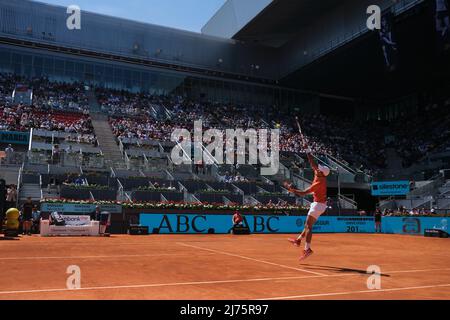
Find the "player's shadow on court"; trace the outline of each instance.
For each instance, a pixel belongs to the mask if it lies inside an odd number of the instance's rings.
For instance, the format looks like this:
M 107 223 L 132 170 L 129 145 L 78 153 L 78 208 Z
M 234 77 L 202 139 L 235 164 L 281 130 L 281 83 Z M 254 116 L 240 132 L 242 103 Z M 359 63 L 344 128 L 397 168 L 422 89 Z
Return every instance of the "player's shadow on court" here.
M 341 267 L 327 266 L 319 266 L 306 264 L 307 265 L 303 265 L 307 267 L 306 269 L 308 269 L 320 271 L 329 271 L 337 273 L 355 273 L 365 275 L 369 275 L 371 274 L 367 272 L 367 270 L 354 269 Z M 381 273 L 380 276 L 385 277 L 390 277 L 390 275 Z

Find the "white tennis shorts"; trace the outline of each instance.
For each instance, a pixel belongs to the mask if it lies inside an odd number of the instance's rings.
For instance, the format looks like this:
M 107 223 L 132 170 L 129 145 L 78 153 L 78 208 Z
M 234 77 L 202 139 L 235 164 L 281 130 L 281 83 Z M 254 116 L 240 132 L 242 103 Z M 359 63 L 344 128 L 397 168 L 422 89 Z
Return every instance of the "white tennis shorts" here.
M 310 209 L 308 215 L 313 217 L 317 220 L 326 210 L 327 209 L 327 205 L 324 203 L 313 202 L 310 207 Z

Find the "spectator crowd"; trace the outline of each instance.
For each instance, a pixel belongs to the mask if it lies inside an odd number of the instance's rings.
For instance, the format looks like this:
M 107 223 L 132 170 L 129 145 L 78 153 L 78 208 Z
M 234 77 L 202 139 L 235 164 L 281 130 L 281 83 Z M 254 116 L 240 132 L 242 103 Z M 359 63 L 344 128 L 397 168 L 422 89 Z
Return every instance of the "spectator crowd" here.
M 118 140 L 131 139 L 138 141 L 156 140 L 162 142 L 170 141 L 173 130 L 183 128 L 193 131 L 194 121 L 202 120 L 204 129 L 215 128 L 223 130 L 233 128 L 280 129 L 280 151 L 298 153 L 304 152 L 303 137 L 315 154 L 330 156 L 347 164 L 352 167 L 370 173 L 387 168 L 386 148 L 394 148 L 402 160 L 403 167 L 409 167 L 430 152 L 444 150 L 450 147 L 450 113 L 448 109 L 450 105 L 450 99 L 448 95 L 426 105 L 422 112 L 412 115 L 406 115 L 392 121 L 358 121 L 338 116 L 319 114 L 311 114 L 301 117 L 300 121 L 304 136 L 299 134 L 293 115 L 276 107 L 205 102 L 200 99 L 196 101 L 180 96 L 161 96 L 97 88 L 96 93 L 101 109 L 109 115 L 109 121 L 113 131 Z M 67 84 L 52 82 L 44 78 L 28 80 L 11 74 L 0 74 L 0 131 L 25 131 L 31 128 L 67 132 L 74 135 L 74 139 L 92 142 L 95 138 L 88 108 L 88 102 L 83 85 L 79 83 Z M 33 101 L 31 106 L 14 103 L 11 94 L 19 83 L 33 89 Z
M 89 115 L 88 100 L 85 94 L 82 84 L 77 83 L 71 84 L 52 82 L 44 78 L 37 78 L 29 80 L 10 74 L 0 74 L 0 131 L 29 131 L 31 128 L 49 131 L 59 131 L 83 135 L 93 135 L 93 128 Z M 12 95 L 17 86 L 21 85 L 32 89 L 33 96 L 31 105 L 15 102 Z

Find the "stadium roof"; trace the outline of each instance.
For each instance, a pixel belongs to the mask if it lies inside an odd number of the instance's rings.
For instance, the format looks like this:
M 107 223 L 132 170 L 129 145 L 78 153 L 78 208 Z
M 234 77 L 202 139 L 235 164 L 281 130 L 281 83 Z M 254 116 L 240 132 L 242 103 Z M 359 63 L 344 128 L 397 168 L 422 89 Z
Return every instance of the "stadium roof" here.
M 202 30 L 202 33 L 248 42 L 256 43 L 274 47 L 281 47 L 294 37 L 298 32 L 311 23 L 326 10 L 330 10 L 342 3 L 342 0 L 298 0 L 294 1 L 290 0 L 257 0 L 249 1 L 227 0 L 220 10 L 212 17 Z M 243 3 L 248 3 L 244 8 Z
M 208 22 L 204 26 L 201 31 L 204 34 L 230 39 L 245 26 L 249 23 L 266 8 L 272 4 L 275 0 L 253 0 L 249 1 L 235 0 L 227 0 L 224 4 Z

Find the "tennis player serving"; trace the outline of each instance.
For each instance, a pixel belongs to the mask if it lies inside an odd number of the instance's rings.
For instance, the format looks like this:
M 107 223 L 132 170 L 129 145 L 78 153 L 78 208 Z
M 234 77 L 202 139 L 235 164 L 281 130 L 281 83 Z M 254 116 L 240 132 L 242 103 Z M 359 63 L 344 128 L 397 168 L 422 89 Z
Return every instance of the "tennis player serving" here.
M 300 258 L 301 262 L 313 254 L 311 247 L 311 244 L 313 232 L 313 227 L 319 218 L 327 209 L 327 177 L 330 173 L 330 169 L 325 166 L 318 165 L 313 156 L 311 149 L 307 148 L 306 149 L 307 156 L 312 169 L 314 170 L 314 179 L 311 186 L 307 189 L 303 191 L 298 190 L 294 188 L 291 183 L 287 182 L 284 183 L 285 188 L 287 188 L 289 192 L 293 193 L 299 196 L 305 196 L 309 194 L 313 194 L 314 200 L 310 207 L 304 230 L 297 239 L 288 239 L 291 243 L 297 246 L 301 246 L 301 241 L 306 238 L 305 250 Z M 304 141 L 302 132 L 299 122 L 298 124 L 302 140 Z

